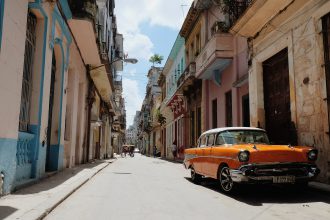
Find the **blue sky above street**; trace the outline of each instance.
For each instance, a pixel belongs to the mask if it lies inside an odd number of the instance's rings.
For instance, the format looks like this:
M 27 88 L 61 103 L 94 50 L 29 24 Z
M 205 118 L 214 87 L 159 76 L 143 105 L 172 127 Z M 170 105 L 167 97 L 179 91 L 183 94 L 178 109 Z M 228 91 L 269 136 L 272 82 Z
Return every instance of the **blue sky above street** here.
M 165 56 L 161 66 L 164 65 L 183 22 L 184 18 L 190 7 L 192 0 L 138 0 L 121 0 L 116 2 L 115 12 L 117 17 L 118 27 L 118 31 L 124 35 L 124 51 L 132 58 L 136 58 L 140 61 L 136 64 L 125 64 L 123 74 L 123 85 L 124 89 L 123 94 L 126 102 L 127 118 L 127 126 L 131 125 L 136 111 L 140 110 L 145 93 L 145 89 L 147 81 L 147 73 L 152 64 L 148 61 L 151 56 L 156 53 Z

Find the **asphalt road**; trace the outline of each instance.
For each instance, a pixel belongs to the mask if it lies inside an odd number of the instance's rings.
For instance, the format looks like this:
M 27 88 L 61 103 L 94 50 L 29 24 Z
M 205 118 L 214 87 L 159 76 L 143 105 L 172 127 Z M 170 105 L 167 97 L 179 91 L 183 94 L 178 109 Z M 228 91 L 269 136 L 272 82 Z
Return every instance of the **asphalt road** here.
M 137 155 L 133 158 L 120 158 L 102 171 L 67 199 L 48 215 L 45 219 L 77 219 L 81 220 L 88 219 L 141 219 L 145 220 L 150 219 L 154 220 L 165 219 L 190 219 L 218 219 L 229 220 L 233 219 L 246 220 L 258 219 L 263 220 L 282 219 L 295 220 L 330 219 L 330 194 L 312 189 L 306 190 L 283 187 L 261 186 L 243 187 L 234 195 L 228 196 L 220 192 L 216 182 L 208 180 L 203 181 L 200 185 L 196 185 L 191 182 L 189 176 L 189 171 L 184 169 L 183 164 L 173 163 L 159 159 Z

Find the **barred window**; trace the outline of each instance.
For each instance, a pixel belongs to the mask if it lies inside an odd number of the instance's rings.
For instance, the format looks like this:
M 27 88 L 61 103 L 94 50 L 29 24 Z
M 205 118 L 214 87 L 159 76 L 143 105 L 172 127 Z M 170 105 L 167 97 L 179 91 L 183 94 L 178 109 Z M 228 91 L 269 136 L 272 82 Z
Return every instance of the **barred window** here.
M 19 131 L 27 131 L 29 122 L 30 114 L 30 104 L 32 85 L 32 77 L 33 61 L 35 49 L 36 39 L 35 28 L 36 30 L 36 21 L 37 23 L 36 17 L 30 13 L 28 14 L 27 23 L 26 37 L 25 48 L 24 62 L 23 75 L 22 85 L 21 98 L 21 102 L 19 122 Z
M 3 30 L 3 24 L 4 8 L 4 0 L 0 0 L 0 49 L 1 49 L 2 33 L 3 33 L 2 28 Z

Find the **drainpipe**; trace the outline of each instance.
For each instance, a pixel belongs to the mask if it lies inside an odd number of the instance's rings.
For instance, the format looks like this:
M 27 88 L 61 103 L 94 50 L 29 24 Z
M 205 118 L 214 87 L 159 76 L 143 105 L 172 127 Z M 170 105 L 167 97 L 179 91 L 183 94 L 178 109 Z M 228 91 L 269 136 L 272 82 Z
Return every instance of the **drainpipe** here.
M 4 177 L 5 177 L 3 172 L 1 172 L 0 175 L 0 196 L 2 196 L 4 191 L 3 186 L 4 188 Z

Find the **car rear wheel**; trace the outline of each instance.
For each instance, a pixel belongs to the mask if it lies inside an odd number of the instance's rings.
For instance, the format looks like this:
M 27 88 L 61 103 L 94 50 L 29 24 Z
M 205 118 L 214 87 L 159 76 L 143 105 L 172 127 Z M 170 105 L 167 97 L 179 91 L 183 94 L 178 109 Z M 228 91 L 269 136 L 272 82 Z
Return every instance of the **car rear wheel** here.
M 232 192 L 234 187 L 234 183 L 231 177 L 229 168 L 226 166 L 224 166 L 219 169 L 219 172 L 218 177 L 220 184 L 221 190 L 227 193 Z
M 200 174 L 196 173 L 195 169 L 193 168 L 195 167 L 191 167 L 190 171 L 191 169 L 191 178 L 192 182 L 196 183 L 196 184 L 200 182 L 202 177 Z

